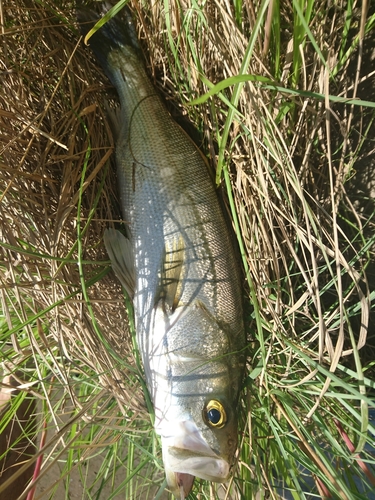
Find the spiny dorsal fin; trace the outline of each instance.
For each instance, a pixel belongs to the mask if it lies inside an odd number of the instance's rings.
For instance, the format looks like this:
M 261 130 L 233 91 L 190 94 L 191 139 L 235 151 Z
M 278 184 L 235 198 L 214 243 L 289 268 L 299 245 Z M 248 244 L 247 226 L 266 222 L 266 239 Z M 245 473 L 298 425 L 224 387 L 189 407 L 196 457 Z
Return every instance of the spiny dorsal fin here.
M 183 275 L 184 253 L 185 249 L 184 245 L 184 241 L 181 235 L 174 240 L 172 244 L 166 243 L 162 265 L 160 275 L 160 296 L 169 307 L 172 312 L 176 309 L 180 301 L 182 293 L 182 281 Z
M 135 279 L 134 258 L 130 240 L 117 230 L 111 228 L 107 228 L 104 234 L 104 241 L 106 249 L 112 264 L 112 268 L 130 297 L 133 298 L 135 289 Z

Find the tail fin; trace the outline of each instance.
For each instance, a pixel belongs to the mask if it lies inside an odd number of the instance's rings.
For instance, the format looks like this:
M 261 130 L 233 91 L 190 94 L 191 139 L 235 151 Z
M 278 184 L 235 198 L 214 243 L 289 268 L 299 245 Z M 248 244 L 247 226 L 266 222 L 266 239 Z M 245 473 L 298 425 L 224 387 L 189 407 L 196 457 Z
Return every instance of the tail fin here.
M 142 57 L 134 25 L 131 19 L 131 13 L 126 7 L 123 12 L 113 17 L 97 30 L 90 38 L 88 43 L 93 52 L 106 73 L 111 78 L 111 72 L 108 66 L 108 56 L 111 51 L 126 47 L 138 54 Z M 85 36 L 100 18 L 101 19 L 100 15 L 91 9 L 82 7 L 76 11 L 77 19 L 80 25 L 81 33 Z

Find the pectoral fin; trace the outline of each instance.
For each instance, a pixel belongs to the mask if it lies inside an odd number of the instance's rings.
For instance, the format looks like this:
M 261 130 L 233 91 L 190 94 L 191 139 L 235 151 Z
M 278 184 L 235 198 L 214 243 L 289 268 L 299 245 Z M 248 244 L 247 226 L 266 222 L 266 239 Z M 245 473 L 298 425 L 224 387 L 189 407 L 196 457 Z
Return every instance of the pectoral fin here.
M 175 239 L 172 244 L 166 244 L 160 274 L 160 292 L 159 296 L 169 308 L 173 312 L 179 304 L 181 298 L 182 292 L 183 267 L 184 263 L 184 241 L 181 236 Z
M 115 273 L 131 298 L 133 298 L 135 289 L 135 280 L 134 257 L 130 241 L 120 232 L 111 228 L 107 228 L 104 234 L 104 241 L 107 252 L 111 261 L 112 267 Z

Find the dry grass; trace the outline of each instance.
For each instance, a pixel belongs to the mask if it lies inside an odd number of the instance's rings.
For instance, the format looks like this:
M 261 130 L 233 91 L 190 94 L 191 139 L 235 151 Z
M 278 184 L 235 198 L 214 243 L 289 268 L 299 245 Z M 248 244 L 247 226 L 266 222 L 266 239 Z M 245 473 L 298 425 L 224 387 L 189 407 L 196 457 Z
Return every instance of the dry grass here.
M 64 448 L 70 429 L 59 415 L 65 412 L 64 407 L 73 405 L 76 410 L 70 412 L 70 424 L 78 420 L 77 413 L 87 421 L 97 417 L 104 426 L 111 429 L 123 423 L 125 414 L 130 426 L 133 419 L 147 419 L 142 390 L 136 376 L 138 372 L 134 359 L 131 339 L 128 334 L 127 319 L 121 300 L 121 289 L 108 273 L 110 269 L 102 243 L 102 233 L 108 222 L 119 217 L 113 205 L 115 183 L 109 161 L 113 148 L 113 141 L 98 98 L 103 88 L 98 73 L 89 58 L 79 37 L 64 21 L 75 13 L 68 3 L 61 14 L 53 2 L 42 5 L 32 2 L 7 2 L 1 9 L 4 35 L 1 42 L 0 145 L 0 166 L 1 308 L 3 316 L 1 347 L 2 368 L 5 372 L 24 371 L 18 381 L 46 404 L 45 415 L 54 415 L 55 424 L 62 437 L 58 447 Z M 65 394 L 52 407 L 50 390 L 64 387 Z M 82 394 L 82 381 L 92 378 L 92 393 Z M 53 424 L 47 440 L 55 441 Z M 130 417 L 127 410 L 130 406 L 136 417 Z M 117 406 L 108 403 L 114 396 Z
M 103 387 L 116 388 L 115 393 L 121 394 L 121 384 L 114 382 L 126 377 L 110 359 L 99 339 L 84 300 L 81 283 L 82 278 L 87 286 L 87 293 L 99 327 L 105 326 L 104 338 L 120 358 L 133 366 L 129 337 L 123 333 L 127 321 L 118 302 L 112 299 L 116 289 L 113 280 L 105 276 L 108 271 L 107 258 L 101 242 L 102 231 L 109 221 L 119 217 L 112 212 L 114 180 L 108 163 L 114 146 L 98 100 L 101 85 L 78 37 L 74 37 L 71 28 L 64 28 L 52 14 L 52 3 L 47 11 L 42 8 L 8 4 L 2 13 L 10 25 L 3 40 L 6 69 L 2 75 L 1 114 L 1 197 L 2 277 L 2 309 L 11 329 L 15 330 L 14 343 L 22 359 L 33 352 L 62 351 L 69 362 L 78 369 L 81 364 L 89 366 L 94 372 L 103 373 Z M 23 326 L 31 352 L 22 352 L 21 339 L 16 334 Z M 68 385 L 69 371 L 59 373 Z M 107 373 L 109 363 L 115 371 Z M 81 240 L 78 244 L 78 224 Z M 35 315 L 35 321 L 30 321 L 30 315 Z
M 334 103 L 329 96 L 374 100 L 372 86 L 372 15 L 354 4 L 350 29 L 346 31 L 347 11 L 339 5 L 314 7 L 304 29 L 292 4 L 284 3 L 276 16 L 269 3 L 245 2 L 237 17 L 231 3 L 217 0 L 201 8 L 158 2 L 130 2 L 137 15 L 139 33 L 151 74 L 175 117 L 184 125 L 186 113 L 198 129 L 197 141 L 204 147 L 225 188 L 224 196 L 238 237 L 247 280 L 246 321 L 250 340 L 249 371 L 243 403 L 243 441 L 237 485 L 246 499 L 262 488 L 274 492 L 273 474 L 292 475 L 287 465 L 284 472 L 275 454 L 279 445 L 281 462 L 286 457 L 285 441 L 274 443 L 278 433 L 295 441 L 313 472 L 329 479 L 342 498 L 349 497 L 308 436 L 326 444 L 338 429 L 332 418 L 346 423 L 344 398 L 351 393 L 351 408 L 360 408 L 350 423 L 351 437 L 363 451 L 367 409 L 372 402 L 368 392 L 373 386 L 374 335 L 369 336 L 370 296 L 374 289 L 374 154 L 371 109 Z M 0 268 L 2 311 L 1 360 L 5 372 L 21 371 L 20 384 L 44 403 L 41 425 L 46 417 L 57 437 L 48 434 L 54 458 L 71 443 L 86 444 L 86 451 L 67 460 L 68 464 L 84 463 L 99 448 L 117 445 L 121 435 L 151 434 L 150 424 L 120 288 L 113 278 L 102 243 L 102 232 L 109 222 L 120 218 L 116 203 L 116 180 L 109 163 L 114 144 L 102 106 L 103 95 L 112 91 L 75 30 L 72 4 L 29 1 L 0 3 L 3 36 L 0 45 L 0 252 Z M 151 442 L 136 445 L 134 468 L 146 456 L 158 485 L 161 479 L 159 450 L 153 451 Z M 199 105 L 191 106 L 188 102 L 213 88 L 214 84 L 237 75 L 260 75 L 269 79 L 239 78 Z M 149 485 L 126 486 L 127 498 L 145 498 Z M 50 395 L 53 388 L 61 394 L 56 400 Z M 344 448 L 339 453 L 349 460 L 350 453 Z M 91 441 L 88 425 L 96 425 Z

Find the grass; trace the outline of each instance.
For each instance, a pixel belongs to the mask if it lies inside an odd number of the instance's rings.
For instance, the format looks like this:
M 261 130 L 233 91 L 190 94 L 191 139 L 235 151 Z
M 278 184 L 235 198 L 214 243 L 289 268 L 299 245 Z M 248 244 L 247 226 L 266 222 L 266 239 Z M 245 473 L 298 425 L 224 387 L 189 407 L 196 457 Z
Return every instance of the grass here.
M 365 3 L 327 4 L 316 2 L 249 1 L 172 3 L 165 0 L 152 5 L 132 2 L 150 73 L 172 113 L 182 124 L 187 116 L 198 131 L 198 141 L 216 173 L 238 240 L 246 282 L 245 303 L 249 349 L 248 366 L 240 407 L 240 445 L 237 470 L 232 483 L 224 487 L 197 480 L 190 498 L 275 498 L 288 491 L 290 498 L 371 498 L 375 483 L 374 435 L 374 337 L 372 332 L 374 287 L 373 119 L 375 98 L 371 84 L 375 13 Z M 34 498 L 72 498 L 74 488 L 84 498 L 167 499 L 160 447 L 152 428 L 152 414 L 135 345 L 130 308 L 111 272 L 101 239 L 105 226 L 121 217 L 115 200 L 116 181 L 109 163 L 114 144 L 101 103 L 104 94 L 114 97 L 108 83 L 78 38 L 71 3 L 42 1 L 1 5 L 4 35 L 0 50 L 6 69 L 0 84 L 0 219 L 1 275 L 0 362 L 4 373 L 13 373 L 22 389 L 1 422 L 0 429 L 17 411 L 21 397 L 34 396 L 38 402 L 38 445 L 42 466 L 38 477 L 46 489 L 37 488 Z

